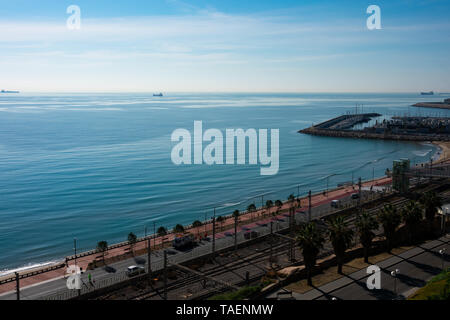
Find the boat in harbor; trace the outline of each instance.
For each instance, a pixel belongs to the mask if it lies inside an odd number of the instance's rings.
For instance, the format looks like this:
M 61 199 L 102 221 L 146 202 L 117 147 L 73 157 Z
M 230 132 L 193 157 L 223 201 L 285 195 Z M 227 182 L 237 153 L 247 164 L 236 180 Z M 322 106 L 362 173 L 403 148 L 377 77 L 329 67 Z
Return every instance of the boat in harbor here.
M 430 92 L 421 92 L 421 95 L 434 95 L 434 92 L 432 91 L 428 91 Z
M 21 93 L 19 91 L 15 91 L 1 90 L 0 93 L 8 93 L 6 94 L 15 93 Z
M 153 94 L 154 97 L 163 97 L 163 94 L 161 93 L 157 94 Z

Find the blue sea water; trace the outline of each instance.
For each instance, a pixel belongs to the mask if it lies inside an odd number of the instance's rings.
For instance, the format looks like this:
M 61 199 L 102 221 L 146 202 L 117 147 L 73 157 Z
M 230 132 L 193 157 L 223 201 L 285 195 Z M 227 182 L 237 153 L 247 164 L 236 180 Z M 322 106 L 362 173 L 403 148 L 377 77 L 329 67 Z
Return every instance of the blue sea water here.
M 218 215 L 230 213 L 235 209 L 243 210 L 251 203 L 261 204 L 261 194 L 267 193 L 264 199 L 285 199 L 299 189 L 301 194 L 326 188 L 326 175 L 337 174 L 329 179 L 330 187 L 357 177 L 368 179 L 374 176 L 382 176 L 393 160 L 407 157 L 417 162 L 429 160 L 436 149 L 432 144 L 385 141 L 342 139 L 301 135 L 298 130 L 335 116 L 354 111 L 356 103 L 363 104 L 363 112 L 377 112 L 387 116 L 410 114 L 449 116 L 449 111 L 409 107 L 414 103 L 421 101 L 441 101 L 443 97 L 422 97 L 416 94 L 189 94 L 173 93 L 161 98 L 146 94 L 38 94 L 0 95 L 0 270 L 44 263 L 72 253 L 73 238 L 77 238 L 79 250 L 92 249 L 100 239 L 111 243 L 125 240 L 130 231 L 142 236 L 147 225 L 149 235 L 153 230 L 153 224 L 170 228 L 178 223 L 187 224 L 210 217 L 215 206 Z M 280 170 L 276 176 L 260 176 L 260 165 L 230 166 L 174 166 L 170 156 L 172 148 L 171 135 L 176 128 L 185 128 L 193 132 L 194 120 L 202 120 L 204 129 L 215 128 L 222 130 L 235 128 L 280 129 Z

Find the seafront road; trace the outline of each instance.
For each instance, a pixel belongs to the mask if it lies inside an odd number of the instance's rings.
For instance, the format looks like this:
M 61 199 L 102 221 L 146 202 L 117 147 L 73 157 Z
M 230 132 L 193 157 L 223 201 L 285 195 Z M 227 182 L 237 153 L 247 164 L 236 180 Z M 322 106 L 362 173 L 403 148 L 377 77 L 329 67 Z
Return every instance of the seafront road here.
M 63 275 L 64 270 L 59 270 L 57 274 L 56 271 L 52 276 L 43 274 L 48 277 L 34 283 L 26 282 L 27 279 L 21 281 L 21 299 L 26 300 L 32 300 L 45 297 L 66 289 L 66 280 Z M 127 259 L 113 263 L 109 263 L 107 268 L 102 267 L 87 271 L 82 274 L 82 281 L 86 287 L 92 286 L 88 280 L 88 274 L 90 274 L 94 282 L 98 282 L 126 272 L 128 266 L 135 265 L 145 265 L 147 258 L 146 254 L 141 256 Z M 344 206 L 352 202 L 351 195 L 355 191 L 351 186 L 340 190 L 330 191 L 328 196 L 321 194 L 315 196 L 312 208 L 312 218 L 315 219 L 330 213 L 330 201 L 334 199 L 340 199 Z M 211 242 L 203 241 L 199 246 L 190 251 L 184 252 L 170 249 L 169 262 L 180 263 L 211 252 L 212 248 Z M 241 225 L 238 230 L 238 242 L 245 242 L 243 228 L 249 228 L 262 234 L 267 234 L 270 223 L 269 217 L 257 224 L 253 222 L 246 225 Z M 219 232 L 216 236 L 216 249 L 234 246 L 234 237 L 229 235 L 234 233 L 232 229 L 225 232 Z M 16 299 L 15 283 L 13 282 L 0 287 L 0 300 L 9 300 Z M 152 251 L 151 262 L 152 260 L 152 271 L 161 270 L 163 263 L 163 256 L 162 249 L 158 251 Z M 283 215 L 279 215 L 274 223 L 274 233 L 279 229 L 288 227 L 288 218 Z M 302 211 L 296 214 L 296 219 L 300 221 L 306 221 L 307 209 L 306 204 L 303 200 Z M 85 270 L 87 263 L 82 263 L 83 270 Z M 70 260 L 69 265 L 74 263 Z M 90 256 L 91 261 L 94 257 Z

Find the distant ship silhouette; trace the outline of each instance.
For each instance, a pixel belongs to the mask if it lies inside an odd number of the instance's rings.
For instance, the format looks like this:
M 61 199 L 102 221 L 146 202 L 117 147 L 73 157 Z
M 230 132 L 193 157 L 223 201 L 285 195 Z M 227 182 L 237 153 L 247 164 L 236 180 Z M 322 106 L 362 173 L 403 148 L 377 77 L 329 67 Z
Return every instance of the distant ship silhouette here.
M 154 97 L 163 97 L 163 94 L 161 93 L 157 94 L 153 94 Z
M 428 91 L 430 92 L 421 92 L 421 95 L 434 95 L 434 92 L 432 91 Z
M 19 91 L 15 91 L 1 90 L 0 93 L 19 93 Z

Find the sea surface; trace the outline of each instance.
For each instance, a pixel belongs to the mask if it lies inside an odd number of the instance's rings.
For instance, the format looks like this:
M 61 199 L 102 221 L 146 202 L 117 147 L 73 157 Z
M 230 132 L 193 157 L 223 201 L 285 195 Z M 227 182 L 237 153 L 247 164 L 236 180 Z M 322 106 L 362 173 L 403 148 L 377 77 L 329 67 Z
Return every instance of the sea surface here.
M 211 217 L 215 206 L 218 215 L 228 214 L 236 209 L 243 210 L 252 203 L 259 205 L 267 200 L 286 199 L 290 193 L 305 195 L 309 190 L 317 191 L 326 188 L 328 179 L 330 188 L 342 182 L 382 176 L 394 159 L 409 158 L 414 162 L 428 161 L 437 150 L 432 144 L 316 137 L 296 133 L 301 129 L 339 115 L 356 111 L 357 103 L 359 112 L 377 112 L 386 117 L 409 114 L 449 116 L 449 111 L 409 107 L 414 103 L 422 101 L 441 101 L 445 96 L 424 97 L 414 94 L 196 94 L 168 93 L 163 97 L 154 97 L 150 94 L 21 94 L 0 94 L 0 270 L 5 271 L 48 263 L 73 253 L 73 239 L 77 237 L 78 251 L 92 249 L 100 239 L 112 243 L 126 240 L 128 232 L 133 232 L 139 236 L 153 233 L 153 225 L 170 228 L 179 223 L 185 224 Z M 171 134 L 175 129 L 184 128 L 193 133 L 194 120 L 202 120 L 204 129 L 217 128 L 224 133 L 226 129 L 280 129 L 280 167 L 277 176 L 260 176 L 260 165 L 205 165 L 175 166 L 171 160 L 171 150 L 176 143 L 171 142 Z

